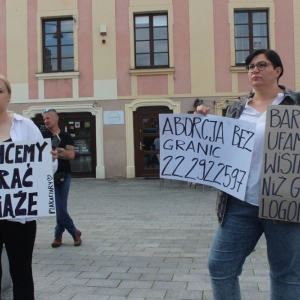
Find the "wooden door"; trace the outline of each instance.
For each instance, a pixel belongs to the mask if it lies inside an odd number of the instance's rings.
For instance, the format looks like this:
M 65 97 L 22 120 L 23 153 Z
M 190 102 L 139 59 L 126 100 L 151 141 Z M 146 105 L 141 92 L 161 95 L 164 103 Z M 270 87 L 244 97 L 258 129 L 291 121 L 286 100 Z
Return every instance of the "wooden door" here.
M 160 160 L 159 151 L 159 114 L 172 113 L 173 111 L 166 107 L 160 106 L 156 107 L 141 107 L 137 109 L 134 113 L 134 139 L 135 161 L 135 171 L 136 177 L 146 177 L 159 178 L 159 158 Z

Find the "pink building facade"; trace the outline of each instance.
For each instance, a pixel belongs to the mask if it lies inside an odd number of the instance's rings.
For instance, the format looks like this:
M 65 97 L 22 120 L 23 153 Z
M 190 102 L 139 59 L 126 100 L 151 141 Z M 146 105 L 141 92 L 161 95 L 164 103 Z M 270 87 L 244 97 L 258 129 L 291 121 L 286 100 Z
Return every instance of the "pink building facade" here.
M 0 0 L 1 25 L 0 30 L 0 73 L 8 77 L 12 85 L 13 92 L 10 110 L 30 118 L 44 131 L 41 114 L 47 108 L 54 108 L 60 113 L 61 127 L 72 134 L 76 148 L 76 158 L 73 163 L 73 176 L 102 178 L 125 177 L 159 177 L 159 160 L 150 160 L 160 152 L 154 148 L 154 141 L 159 135 L 158 114 L 163 113 L 192 113 L 196 102 L 210 106 L 213 114 L 222 115 L 227 106 L 248 94 L 250 90 L 243 59 L 252 51 L 259 48 L 270 48 L 276 50 L 282 58 L 285 70 L 280 83 L 292 89 L 300 90 L 300 0 L 245 1 L 219 0 L 74 0 L 66 1 L 26 0 Z

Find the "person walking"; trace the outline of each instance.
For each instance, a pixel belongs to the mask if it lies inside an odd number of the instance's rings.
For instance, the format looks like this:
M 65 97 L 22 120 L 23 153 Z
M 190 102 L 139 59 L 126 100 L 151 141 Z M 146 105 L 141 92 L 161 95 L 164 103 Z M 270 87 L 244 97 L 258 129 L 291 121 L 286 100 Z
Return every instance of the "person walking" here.
M 2 278 L 1 259 L 3 244 L 5 245 L 9 263 L 9 267 L 13 288 L 13 300 L 34 300 L 34 285 L 32 273 L 32 258 L 37 226 L 36 223 L 37 217 L 31 217 L 17 218 L 4 220 L 0 220 L 0 299 L 1 297 L 1 282 Z M 41 132 L 35 124 L 30 120 L 18 114 L 8 112 L 7 108 L 10 102 L 12 91 L 11 86 L 6 77 L 0 74 L 0 143 L 7 142 L 26 141 L 39 140 L 43 139 Z M 51 151 L 54 171 L 57 169 L 57 151 Z M 2 168 L 6 169 L 6 162 L 2 163 Z
M 300 223 L 292 222 L 285 222 L 268 219 L 259 218 L 260 187 L 266 117 L 267 105 L 300 105 L 300 93 L 291 90 L 279 84 L 279 79 L 283 74 L 283 65 L 279 56 L 275 51 L 267 49 L 258 49 L 249 55 L 245 61 L 245 66 L 254 92 L 244 99 L 235 102 L 228 108 L 226 116 L 233 118 L 256 123 L 255 141 L 244 202 L 219 190 L 217 198 L 216 211 L 220 225 L 217 230 L 211 249 L 208 262 L 208 266 L 211 280 L 212 291 L 214 300 L 240 300 L 241 296 L 238 278 L 242 271 L 246 258 L 254 249 L 262 234 L 266 236 L 268 258 L 270 271 L 271 295 L 271 300 L 298 300 L 300 295 Z M 197 113 L 205 115 L 209 113 L 210 108 L 202 105 L 197 107 Z
M 58 168 L 56 174 L 53 176 L 59 175 L 61 181 L 54 184 L 55 190 L 56 214 L 56 219 L 57 223 L 55 228 L 54 239 L 51 245 L 53 247 L 60 247 L 62 243 L 62 236 L 64 231 L 66 230 L 70 233 L 74 240 L 74 246 L 80 246 L 82 242 L 81 233 L 75 226 L 73 221 L 68 212 L 67 207 L 68 196 L 71 180 L 71 171 L 70 160 L 75 158 L 74 142 L 70 134 L 60 129 L 58 124 L 59 118 L 57 111 L 54 109 L 46 109 L 42 114 L 44 123 L 47 127 L 47 131 L 43 133 L 44 138 L 52 138 L 56 135 L 60 137 L 60 142 L 57 148 L 58 154 Z

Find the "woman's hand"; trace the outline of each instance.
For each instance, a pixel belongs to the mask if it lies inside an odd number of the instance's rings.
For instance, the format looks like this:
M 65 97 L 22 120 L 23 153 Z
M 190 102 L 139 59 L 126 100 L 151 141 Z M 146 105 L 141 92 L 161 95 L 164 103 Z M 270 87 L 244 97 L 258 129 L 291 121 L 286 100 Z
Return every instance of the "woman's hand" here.
M 203 114 L 204 116 L 208 114 L 210 111 L 210 107 L 207 107 L 203 105 L 199 105 L 198 107 L 197 105 L 196 112 L 195 110 L 194 114 Z
M 54 150 L 50 151 L 50 152 L 52 156 L 52 161 L 54 162 L 58 157 L 58 151 L 57 150 Z

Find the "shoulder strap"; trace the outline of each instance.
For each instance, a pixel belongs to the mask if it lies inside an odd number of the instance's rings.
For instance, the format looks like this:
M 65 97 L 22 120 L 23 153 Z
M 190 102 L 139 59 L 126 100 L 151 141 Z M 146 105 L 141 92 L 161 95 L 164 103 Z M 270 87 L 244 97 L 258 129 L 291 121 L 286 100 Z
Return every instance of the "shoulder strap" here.
M 300 92 L 296 92 L 296 96 L 297 104 L 300 105 Z

